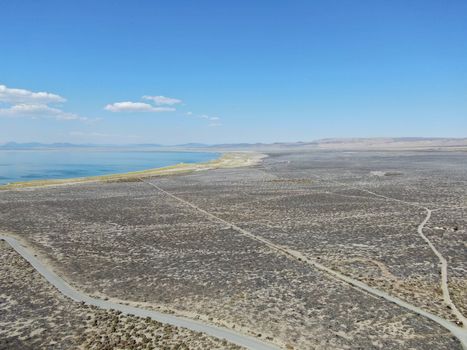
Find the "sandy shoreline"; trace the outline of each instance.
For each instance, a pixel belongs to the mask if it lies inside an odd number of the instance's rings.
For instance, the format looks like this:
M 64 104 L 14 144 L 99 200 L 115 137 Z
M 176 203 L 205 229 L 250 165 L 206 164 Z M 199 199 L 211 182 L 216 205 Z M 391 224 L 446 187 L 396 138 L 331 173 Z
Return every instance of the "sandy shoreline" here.
M 175 165 L 132 172 L 76 178 L 62 179 L 38 180 L 11 183 L 4 185 L 0 185 L 0 190 L 10 190 L 28 188 L 56 186 L 78 184 L 82 183 L 99 182 L 137 181 L 141 178 L 156 176 L 162 176 L 178 174 L 196 171 L 200 171 L 223 168 L 234 168 L 254 165 L 260 162 L 266 155 L 260 153 L 244 151 L 246 152 L 223 152 L 219 158 L 207 162 L 197 163 L 180 163 Z

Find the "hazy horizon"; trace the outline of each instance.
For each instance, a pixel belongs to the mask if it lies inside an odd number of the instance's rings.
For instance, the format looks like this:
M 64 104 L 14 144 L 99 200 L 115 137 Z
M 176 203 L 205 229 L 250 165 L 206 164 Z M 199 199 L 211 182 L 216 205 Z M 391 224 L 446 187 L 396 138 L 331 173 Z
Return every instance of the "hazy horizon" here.
M 2 143 L 0 143 L 0 147 L 18 145 L 18 146 L 27 145 L 47 146 L 62 145 L 68 145 L 78 147 L 82 146 L 97 147 L 112 147 L 137 146 L 172 147 L 190 145 L 208 146 L 227 145 L 237 145 L 246 144 L 250 145 L 261 144 L 265 145 L 278 144 L 306 144 L 317 143 L 325 141 L 345 142 L 360 141 L 371 141 L 369 140 L 380 141 L 389 140 L 397 142 L 406 141 L 439 141 L 448 140 L 453 141 L 457 140 L 462 141 L 466 141 L 467 137 L 419 137 L 415 136 L 401 137 L 389 137 L 356 137 L 336 138 L 332 137 L 328 138 L 310 140 L 288 141 L 278 141 L 266 143 L 258 142 L 245 142 L 219 143 L 202 143 L 192 142 L 173 144 L 166 144 L 154 142 L 152 143 L 95 143 L 89 142 L 85 143 L 63 142 L 51 142 L 47 143 L 39 142 L 33 140 L 28 142 L 18 142 L 13 140 Z

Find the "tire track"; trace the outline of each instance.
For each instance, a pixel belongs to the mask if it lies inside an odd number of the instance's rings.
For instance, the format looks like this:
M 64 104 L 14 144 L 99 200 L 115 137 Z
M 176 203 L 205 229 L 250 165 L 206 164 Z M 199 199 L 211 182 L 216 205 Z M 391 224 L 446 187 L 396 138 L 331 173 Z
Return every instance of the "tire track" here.
M 387 293 L 369 286 L 362 282 L 342 274 L 306 257 L 300 252 L 287 247 L 276 244 L 264 238 L 254 234 L 207 211 L 190 202 L 183 199 L 163 189 L 157 185 L 142 179 L 141 181 L 151 186 L 160 192 L 205 215 L 207 218 L 216 223 L 221 223 L 228 226 L 232 229 L 249 238 L 263 244 L 272 250 L 278 252 L 302 263 L 309 265 L 326 273 L 335 279 L 350 285 L 368 293 L 374 296 L 382 298 L 399 306 L 433 321 L 450 331 L 461 343 L 463 348 L 467 350 L 467 330 L 456 325 L 447 320 L 391 295 Z M 429 218 L 428 214 L 421 226 L 421 229 L 425 225 Z

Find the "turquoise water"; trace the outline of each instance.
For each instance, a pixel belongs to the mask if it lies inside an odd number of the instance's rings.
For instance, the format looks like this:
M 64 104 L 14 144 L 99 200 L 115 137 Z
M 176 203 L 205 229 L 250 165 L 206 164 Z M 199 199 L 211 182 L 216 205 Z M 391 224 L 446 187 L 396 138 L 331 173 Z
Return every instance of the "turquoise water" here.
M 208 161 L 219 157 L 219 153 L 180 152 L 142 151 L 88 150 L 0 150 L 0 184 L 22 181 L 27 181 L 43 179 L 53 179 L 70 178 L 103 175 L 150 169 L 183 163 L 191 163 Z

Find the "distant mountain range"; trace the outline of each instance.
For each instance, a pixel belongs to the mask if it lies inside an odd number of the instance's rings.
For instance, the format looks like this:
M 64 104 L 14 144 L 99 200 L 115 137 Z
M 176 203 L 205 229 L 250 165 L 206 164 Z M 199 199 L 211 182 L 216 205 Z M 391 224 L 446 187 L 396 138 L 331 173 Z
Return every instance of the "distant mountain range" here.
M 85 148 L 108 147 L 124 147 L 128 146 L 135 147 L 162 147 L 162 145 L 156 144 L 124 145 L 126 146 L 115 145 L 107 144 L 109 145 L 97 144 L 83 144 L 61 143 L 52 143 L 48 144 L 35 142 L 25 143 L 9 142 L 2 145 L 0 145 L 0 149 L 16 150 L 27 149 L 51 149 L 74 148 Z
M 210 145 L 198 143 L 190 143 L 170 146 L 159 144 L 129 144 L 125 145 L 103 144 L 84 144 L 62 143 L 51 143 L 49 144 L 36 142 L 22 143 L 12 142 L 8 142 L 0 146 L 0 149 L 16 150 L 27 149 L 52 149 L 75 148 L 100 148 L 104 147 L 121 148 L 127 147 L 144 148 L 170 148 L 174 147 L 195 148 L 203 148 L 210 147 Z
M 405 149 L 435 149 L 439 148 L 462 149 L 467 149 L 467 138 L 434 138 L 412 137 L 399 137 L 397 138 L 332 138 L 324 139 L 308 142 L 282 142 L 266 144 L 267 143 L 247 143 L 225 144 L 216 144 L 212 145 L 200 143 L 190 143 L 175 145 L 147 144 L 139 144 L 117 145 L 57 143 L 46 144 L 37 142 L 23 143 L 10 142 L 0 145 L 0 150 L 55 149 L 84 148 L 140 148 L 175 149 L 195 149 L 199 150 L 204 149 L 229 150 L 250 150 L 305 149 L 365 150 L 392 149 L 390 150 Z
M 467 138 L 439 138 L 417 137 L 400 137 L 398 138 L 353 138 L 331 139 L 324 139 L 316 141 L 317 147 L 321 149 L 336 149 L 375 150 L 382 149 L 380 150 L 417 149 L 448 149 L 454 149 L 456 148 L 467 149 Z

